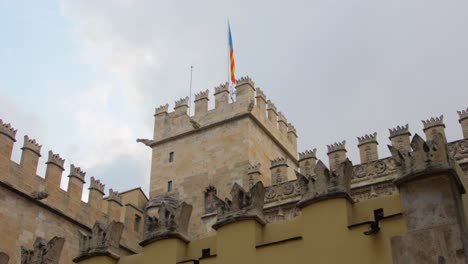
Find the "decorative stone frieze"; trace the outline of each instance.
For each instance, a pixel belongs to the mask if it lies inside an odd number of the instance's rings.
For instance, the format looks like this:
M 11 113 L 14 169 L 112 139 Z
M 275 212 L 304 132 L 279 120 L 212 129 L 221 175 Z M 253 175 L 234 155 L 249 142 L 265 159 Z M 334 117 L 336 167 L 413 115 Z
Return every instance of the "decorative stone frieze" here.
M 108 256 L 116 260 L 120 258 L 119 253 L 119 249 L 120 241 L 124 227 L 122 223 L 114 221 L 107 225 L 96 222 L 93 227 L 91 235 L 81 234 L 79 248 L 79 256 L 72 260 L 76 263 L 92 257 L 99 256 Z
M 3 123 L 2 119 L 0 119 L 0 134 L 3 134 L 11 139 L 11 140 L 16 141 L 15 137 L 16 137 L 17 130 L 14 129 L 11 125 L 12 124 L 7 123 Z
M 21 247 L 21 264 L 59 264 L 60 256 L 66 239 L 59 237 L 53 237 L 49 242 L 39 237 L 37 237 L 34 243 L 33 249 L 31 250 Z
M 55 154 L 50 150 L 49 149 L 48 156 L 48 162 L 47 160 L 46 164 L 53 164 L 59 167 L 62 171 L 64 170 L 63 166 L 64 166 L 65 159 L 62 159 L 59 154 Z
M 175 204 L 170 204 L 162 201 L 159 207 L 158 216 L 150 216 L 146 211 L 145 217 L 144 239 L 140 244 L 141 246 L 145 246 L 153 242 L 160 240 L 172 238 L 177 238 L 185 242 L 190 242 L 187 234 L 189 222 L 192 210 L 192 206 L 184 202 L 179 202 Z
M 40 153 L 42 145 L 39 145 L 36 141 L 35 139 L 30 139 L 26 134 L 24 137 L 24 143 L 22 148 L 20 149 L 24 150 L 27 149 L 33 152 L 39 156 L 39 157 L 41 156 Z
M 239 185 L 235 182 L 231 190 L 231 201 L 227 197 L 224 201 L 216 197 L 217 221 L 213 226 L 214 230 L 226 225 L 235 222 L 248 219 L 255 219 L 259 224 L 263 225 L 266 223 L 264 218 L 263 211 L 265 192 L 265 188 L 262 182 L 260 181 L 251 187 L 249 191 L 247 192 Z
M 299 174 L 298 177 L 299 186 L 303 195 L 301 199 L 298 203 L 298 207 L 303 207 L 315 202 L 327 199 L 340 197 L 345 198 L 352 202 L 350 195 L 350 188 L 353 164 L 347 159 L 337 166 L 334 172 L 331 172 L 322 161 L 318 161 L 314 169 L 315 175 L 311 177 L 307 177 Z

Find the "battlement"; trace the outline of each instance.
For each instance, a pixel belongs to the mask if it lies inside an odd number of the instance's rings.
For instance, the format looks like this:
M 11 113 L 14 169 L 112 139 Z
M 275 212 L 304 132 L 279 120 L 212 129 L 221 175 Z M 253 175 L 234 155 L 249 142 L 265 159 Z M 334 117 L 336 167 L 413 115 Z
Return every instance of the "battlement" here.
M 2 119 L 0 119 L 0 133 L 5 135 L 9 137 L 11 140 L 16 141 L 15 137 L 16 137 L 17 130 L 14 129 L 11 125 L 12 124 L 7 123 L 3 123 Z
M 457 111 L 457 112 L 459 116 L 459 122 L 464 121 L 462 120 L 468 119 L 468 108 L 465 110 Z
M 287 159 L 283 157 L 279 157 L 281 158 L 278 158 L 271 160 L 271 168 L 274 168 L 280 166 L 287 166 Z
M 299 156 L 299 161 L 301 160 L 313 158 L 314 159 L 318 158 L 316 157 L 317 149 L 315 148 L 312 150 L 307 150 L 298 154 Z
M 165 142 L 172 138 L 177 138 L 179 135 L 193 133 L 201 131 L 205 128 L 223 124 L 231 120 L 238 120 L 242 118 L 251 118 L 270 136 L 284 148 L 288 151 L 289 158 L 296 160 L 297 144 L 296 140 L 297 136 L 297 132 L 293 124 L 289 123 L 286 117 L 282 112 L 278 112 L 276 107 L 266 96 L 263 90 L 259 88 L 255 88 L 255 83 L 250 77 L 246 76 L 237 80 L 235 95 L 235 100 L 231 97 L 228 84 L 224 83 L 214 87 L 215 104 L 214 109 L 208 109 L 209 89 L 195 93 L 195 110 L 191 116 L 188 111 L 189 97 L 184 97 L 174 102 L 175 107 L 173 112 L 168 112 L 169 103 L 156 108 L 154 134 L 152 141 L 145 140 L 151 148 L 161 142 Z
M 94 177 L 91 177 L 88 202 L 82 201 L 83 189 L 85 181 L 86 172 L 74 164 L 70 164 L 68 185 L 66 190 L 61 189 L 60 184 L 62 180 L 65 163 L 65 159 L 50 149 L 46 162 L 46 172 L 44 177 L 36 175 L 42 146 L 35 140 L 25 134 L 23 144 L 21 148 L 22 152 L 20 165 L 10 159 L 14 144 L 12 143 L 17 131 L 9 125 L 1 123 L 2 131 L 0 135 L 0 149 L 7 150 L 0 152 L 0 188 L 7 186 L 28 199 L 34 203 L 40 203 L 43 208 L 50 208 L 51 213 L 60 212 L 60 216 L 83 226 L 92 226 L 96 221 L 104 223 L 111 220 L 133 223 L 137 215 L 143 219 L 141 202 L 135 200 L 135 194 L 122 195 L 110 189 L 108 199 L 103 199 L 105 185 Z M 127 224 L 124 233 L 126 246 L 138 250 L 139 235 L 135 233 L 133 224 Z M 109 201 L 116 201 L 115 205 L 109 205 Z M 121 204 L 124 199 L 127 204 Z M 129 202 L 132 206 L 126 206 Z
M 359 143 L 358 146 L 359 146 L 370 143 L 376 143 L 377 145 L 377 132 L 372 133 L 374 134 L 367 134 L 361 137 L 357 137 Z
M 389 131 L 390 135 L 389 138 L 390 140 L 395 137 L 403 135 L 407 135 L 410 136 L 411 134 L 409 131 L 409 124 L 407 124 L 403 126 L 398 126 L 394 128 L 390 128 Z
M 421 120 L 423 124 L 424 128 L 423 131 L 427 131 L 426 130 L 437 126 L 441 126 L 445 128 L 445 125 L 443 121 L 444 116 L 442 115 L 438 117 L 432 117 L 429 119 L 425 120 Z
M 346 140 L 341 141 L 343 142 L 334 142 L 333 144 L 327 145 L 328 153 L 326 154 L 330 154 L 334 152 L 341 151 L 345 151 L 346 153 L 346 148 L 345 143 L 346 145 Z

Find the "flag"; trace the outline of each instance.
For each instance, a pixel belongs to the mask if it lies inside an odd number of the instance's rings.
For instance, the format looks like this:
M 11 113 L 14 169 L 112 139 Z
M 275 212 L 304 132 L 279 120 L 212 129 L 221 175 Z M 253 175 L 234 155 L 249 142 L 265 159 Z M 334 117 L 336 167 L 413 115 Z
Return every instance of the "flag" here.
M 234 53 L 232 39 L 230 25 L 228 21 L 228 37 L 229 49 L 230 67 L 230 75 L 231 81 L 234 85 L 236 83 L 235 72 L 235 68 Z

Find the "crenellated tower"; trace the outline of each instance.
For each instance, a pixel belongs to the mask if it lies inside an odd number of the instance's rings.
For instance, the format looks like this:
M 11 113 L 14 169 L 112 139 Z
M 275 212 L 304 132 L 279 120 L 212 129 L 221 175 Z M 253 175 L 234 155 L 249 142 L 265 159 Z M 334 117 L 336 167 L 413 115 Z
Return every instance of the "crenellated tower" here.
M 230 101 L 228 84 L 222 84 L 214 88 L 215 105 L 213 109 L 208 109 L 209 89 L 195 94 L 195 109 L 193 117 L 188 114 L 188 97 L 175 101 L 174 111 L 170 112 L 167 104 L 156 108 L 153 140 L 138 140 L 153 149 L 150 188 L 150 197 L 156 199 L 167 196 L 183 200 L 194 206 L 192 217 L 200 219 L 205 214 L 204 195 L 201 191 L 209 185 L 214 186 L 219 196 L 227 196 L 233 184 L 237 183 L 244 188 L 249 188 L 253 181 L 260 180 L 266 185 L 295 179 L 293 171 L 298 169 L 297 152 L 297 131 L 282 112 L 277 112 L 277 109 L 260 88 L 256 88 L 252 79 L 247 76 L 239 79 L 235 87 L 235 101 Z M 202 229 L 209 233 L 212 229 L 199 226 L 203 221 L 192 221 L 189 230 L 195 236 L 193 230 Z M 281 172 L 273 178 L 270 172 L 270 165 Z M 281 164 L 272 164 L 271 160 L 281 157 Z

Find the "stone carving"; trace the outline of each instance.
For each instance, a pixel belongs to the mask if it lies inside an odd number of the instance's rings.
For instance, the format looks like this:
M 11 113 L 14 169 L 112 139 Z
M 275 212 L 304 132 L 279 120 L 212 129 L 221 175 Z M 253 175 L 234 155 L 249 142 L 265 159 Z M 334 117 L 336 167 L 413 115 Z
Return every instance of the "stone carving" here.
M 468 158 L 468 141 L 467 139 L 463 139 L 455 142 L 450 143 L 448 146 L 448 150 L 450 154 L 450 156 L 454 157 L 457 160 L 462 160 Z
M 111 257 L 115 259 L 119 259 L 119 254 L 118 256 L 120 241 L 124 226 L 121 222 L 112 221 L 110 224 L 106 225 L 96 222 L 93 227 L 91 235 L 81 234 L 79 247 L 80 254 L 72 261 L 77 262 L 96 256 L 107 256 Z
M 194 129 L 199 129 L 201 126 L 199 123 L 192 118 L 189 119 L 189 120 L 191 124 Z
M 195 101 L 202 100 L 202 99 L 206 99 L 208 100 L 209 95 L 209 91 L 208 89 L 204 91 L 200 91 L 200 92 L 195 94 Z
M 346 146 L 345 148 L 346 141 L 344 140 L 341 142 L 336 142 L 330 145 L 327 145 L 328 153 L 329 154 L 333 152 L 340 151 L 346 151 Z
M 445 127 L 443 120 L 444 116 L 442 115 L 439 117 L 431 117 L 430 119 L 426 120 L 422 120 L 423 125 L 424 127 L 424 131 L 430 128 L 438 126 L 442 126 Z
M 69 177 L 74 177 L 78 179 L 84 183 L 85 182 L 85 178 L 86 172 L 83 172 L 80 167 L 75 167 L 75 165 L 73 164 L 71 164 L 70 169 L 70 173 Z
M 409 131 L 409 125 L 407 124 L 404 126 L 398 126 L 395 128 L 389 129 L 389 133 L 390 133 L 389 139 L 391 139 L 398 136 L 403 135 L 411 135 L 411 133 Z
M 358 141 L 358 146 L 360 146 L 364 144 L 371 143 L 378 143 L 377 140 L 377 132 L 372 133 L 374 134 L 367 134 L 361 137 L 357 137 Z
M 0 134 L 4 134 L 5 135 L 14 141 L 16 141 L 15 139 L 17 131 L 10 125 L 12 124 L 7 123 L 3 123 L 2 119 L 0 119 Z
M 175 101 L 175 105 L 174 109 L 176 109 L 180 107 L 187 106 L 188 108 L 188 104 L 189 98 L 188 96 L 184 98 L 180 98 L 180 99 Z
M 353 167 L 353 174 L 352 181 L 353 183 L 368 180 L 372 176 L 376 178 L 387 176 L 396 173 L 395 168 L 394 161 L 390 158 L 386 158 L 377 160 L 364 164 L 360 164 Z
M 299 208 L 305 206 L 316 201 L 336 197 L 343 197 L 349 199 L 351 202 L 350 193 L 350 186 L 353 168 L 352 167 L 352 162 L 347 159 L 345 161 L 339 164 L 333 172 L 328 169 L 323 162 L 319 160 L 316 165 L 314 171 L 315 171 L 315 175 L 311 177 L 307 177 L 300 174 L 297 175 L 301 191 L 303 195 L 301 199 L 298 203 Z
M 353 200 L 357 202 L 367 200 L 374 197 L 378 197 L 392 195 L 399 193 L 397 188 L 392 182 L 392 180 L 388 180 L 390 181 L 385 181 L 356 188 L 351 189 L 351 196 Z
M 230 93 L 229 92 L 229 88 L 228 83 L 225 83 L 221 84 L 215 87 L 215 91 L 214 95 L 224 92 Z
M 211 185 L 209 185 L 206 189 L 204 193 L 205 201 L 205 213 L 207 214 L 216 212 L 216 204 L 215 202 L 217 191 L 215 187 Z
M 163 113 L 167 113 L 169 108 L 169 104 L 164 104 L 166 105 L 162 105 L 156 108 L 155 111 L 155 115 L 158 115 Z
M 227 198 L 224 201 L 216 197 L 217 221 L 213 226 L 215 230 L 227 224 L 246 219 L 253 219 L 262 225 L 266 224 L 263 213 L 263 209 L 265 193 L 265 189 L 262 182 L 260 181 L 251 187 L 249 191 L 247 192 L 239 185 L 235 182 L 231 190 L 232 201 Z
M 91 177 L 90 187 L 89 188 L 90 190 L 93 189 L 98 191 L 102 193 L 103 195 L 104 193 L 104 191 L 105 185 L 100 182 L 100 180 L 98 180 L 93 177 Z
M 35 153 L 39 156 L 41 156 L 40 153 L 42 145 L 39 145 L 34 139 L 30 139 L 26 134 L 24 137 L 24 144 L 22 148 L 21 148 L 22 150 L 27 149 Z
M 39 237 L 37 237 L 34 243 L 33 249 L 29 250 L 21 246 L 21 264 L 58 264 L 63 246 L 66 239 L 59 237 L 53 237 L 49 242 Z
M 36 200 L 40 200 L 44 199 L 48 197 L 48 193 L 43 191 L 40 191 L 36 192 L 36 191 L 31 193 L 31 197 Z
M 9 260 L 9 256 L 3 252 L 0 252 L 0 264 L 8 264 Z
M 253 99 L 252 99 L 249 104 L 248 107 L 247 111 L 250 112 L 252 111 L 255 106 L 255 103 Z
M 192 210 L 192 206 L 184 202 L 172 204 L 162 201 L 159 207 L 158 216 L 150 216 L 146 211 L 145 217 L 144 239 L 139 245 L 144 246 L 156 241 L 171 238 L 177 238 L 182 240 L 185 242 L 189 242 L 187 234 L 188 226 Z
M 62 171 L 64 170 L 63 166 L 64 166 L 65 159 L 62 159 L 59 154 L 55 154 L 50 150 L 48 153 L 48 162 L 47 160 L 46 164 L 53 164 L 59 167 Z
M 136 141 L 138 143 L 142 143 L 147 146 L 151 146 L 153 142 L 154 143 L 155 141 L 154 140 L 146 139 L 137 138 Z
M 394 182 L 398 184 L 404 181 L 409 177 L 420 174 L 422 172 L 434 169 L 440 170 L 451 169 L 459 170 L 460 168 L 449 155 L 447 146 L 442 135 L 438 133 L 434 135 L 433 140 L 424 141 L 420 136 L 416 134 L 411 141 L 411 150 L 407 151 L 399 150 L 391 146 L 388 146 L 397 167 L 400 177 Z M 463 175 L 462 171 L 459 175 Z
M 122 198 L 118 191 L 113 191 L 113 189 L 109 189 L 109 195 L 108 200 L 110 201 L 114 201 L 120 204 L 122 203 Z

